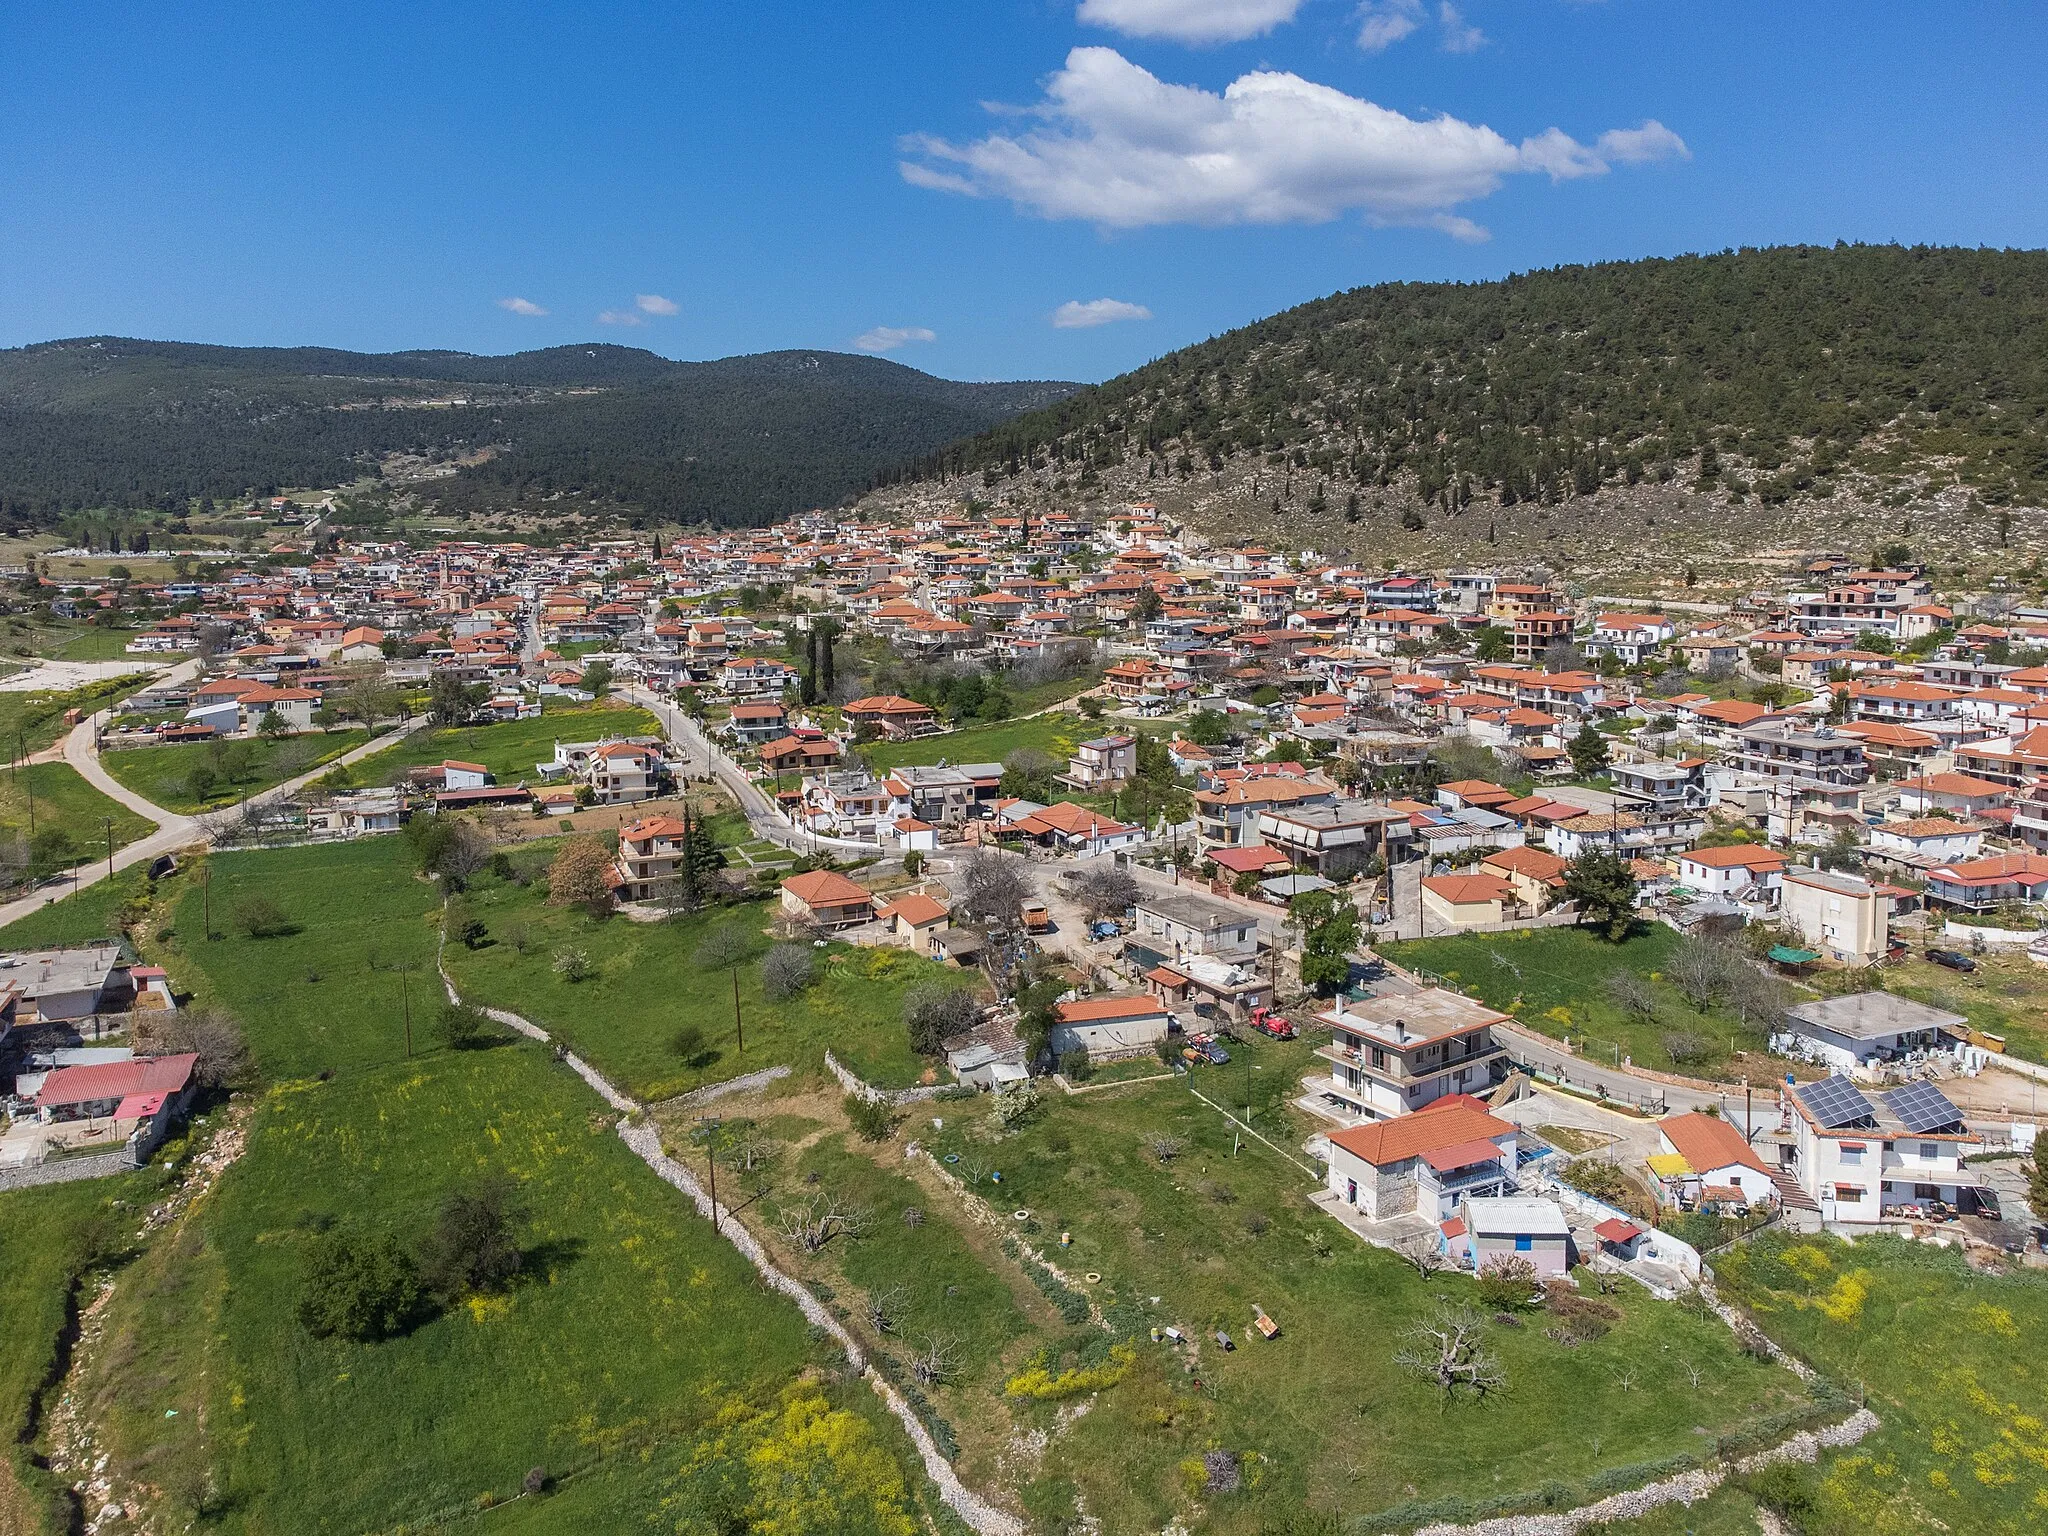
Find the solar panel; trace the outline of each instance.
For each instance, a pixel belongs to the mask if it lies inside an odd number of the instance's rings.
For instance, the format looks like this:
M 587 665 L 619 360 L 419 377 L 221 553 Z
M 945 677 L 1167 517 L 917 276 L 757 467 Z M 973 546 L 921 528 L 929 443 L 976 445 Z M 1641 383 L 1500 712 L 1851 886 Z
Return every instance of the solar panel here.
M 1960 1125 L 1964 1118 L 1962 1113 L 1932 1082 L 1916 1081 L 1883 1095 L 1884 1102 L 1909 1131 L 1924 1134 L 1951 1129 Z
M 1874 1109 L 1849 1079 L 1838 1074 L 1817 1083 L 1802 1084 L 1795 1089 L 1796 1094 L 1824 1129 L 1837 1129 L 1867 1122 L 1874 1123 Z

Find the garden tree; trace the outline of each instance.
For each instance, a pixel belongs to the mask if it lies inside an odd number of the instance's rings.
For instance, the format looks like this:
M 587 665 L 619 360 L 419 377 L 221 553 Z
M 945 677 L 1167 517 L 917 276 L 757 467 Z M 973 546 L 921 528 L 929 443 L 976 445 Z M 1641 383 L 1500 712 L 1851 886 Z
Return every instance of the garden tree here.
M 1003 761 L 1003 773 L 1000 789 L 1004 796 L 1048 803 L 1057 797 L 1058 789 L 1055 778 L 1060 766 L 1054 758 L 1035 748 L 1021 747 L 1012 751 Z
M 1634 925 L 1637 881 L 1627 857 L 1606 849 L 1590 849 L 1571 862 L 1565 870 L 1564 897 L 1579 904 L 1581 924 L 1599 927 L 1610 940 L 1617 943 L 1626 938 Z
M 1493 781 L 1500 771 L 1498 761 L 1489 749 L 1464 737 L 1451 737 L 1440 740 L 1429 749 L 1428 766 L 1435 776 L 1433 782 L 1456 782 L 1469 779 Z
M 1567 746 L 1574 771 L 1580 778 L 1591 778 L 1606 770 L 1609 765 L 1609 749 L 1607 739 L 1589 722 L 1584 722 Z
M 944 1039 L 970 1030 L 979 1021 L 981 1006 L 973 990 L 940 983 L 923 983 L 906 992 L 903 1005 L 905 1026 L 912 1049 L 921 1055 L 934 1056 L 941 1053 Z
M 1186 739 L 1198 745 L 1209 747 L 1222 745 L 1230 739 L 1230 721 L 1227 713 L 1209 708 L 1199 708 L 1191 715 L 1184 733 Z
M 991 849 L 979 848 L 968 856 L 961 867 L 959 906 L 970 920 L 984 924 L 994 931 L 1014 930 L 1021 922 L 1021 908 L 1031 891 L 1020 861 Z
M 836 667 L 835 646 L 842 629 L 836 620 L 824 617 L 813 626 L 815 641 L 817 699 L 824 702 L 831 699 L 836 682 Z
M 1091 868 L 1070 882 L 1075 896 L 1091 920 L 1101 920 L 1121 916 L 1136 904 L 1142 892 L 1136 878 L 1126 869 L 1111 866 Z
M 1131 616 L 1134 623 L 1140 625 L 1148 624 L 1159 617 L 1165 608 L 1157 589 L 1148 584 L 1138 592 L 1131 606 Z
M 419 1267 L 422 1280 L 431 1291 L 451 1303 L 468 1294 L 501 1290 L 517 1276 L 525 1260 L 518 1241 L 518 1230 L 528 1222 L 527 1213 L 517 1204 L 514 1182 L 501 1173 L 490 1173 L 443 1196 L 434 1226 L 420 1245 Z
M 1854 874 L 1862 869 L 1864 861 L 1861 843 L 1853 830 L 1844 827 L 1818 855 L 1820 866 L 1827 870 Z
M 1057 976 L 1031 982 L 1020 991 L 1016 999 L 1019 1010 L 1019 1035 L 1026 1046 L 1030 1065 L 1034 1071 L 1050 1058 L 1052 1037 L 1058 1022 L 1059 1000 L 1068 988 L 1067 981 Z
M 556 906 L 583 904 L 596 915 L 610 909 L 612 899 L 613 858 L 610 850 L 596 837 L 576 836 L 566 840 L 550 866 L 548 904 Z
M 253 1076 L 253 1063 L 241 1026 L 231 1014 L 215 1006 L 199 1005 L 170 1010 L 141 1011 L 133 1014 L 133 1044 L 138 1055 L 194 1054 L 193 1080 L 203 1091 L 229 1091 L 247 1084 Z
M 611 665 L 603 661 L 594 661 L 581 674 L 580 687 L 595 698 L 602 698 L 610 690 L 614 675 Z
M 474 875 L 489 865 L 493 852 L 489 840 L 475 824 L 460 817 L 440 814 L 414 817 L 405 824 L 404 833 L 422 873 L 442 877 L 452 890 L 461 890 Z
M 1509 631 L 1497 624 L 1488 623 L 1472 633 L 1476 659 L 1483 663 L 1496 663 L 1508 661 L 1512 654 L 1512 637 Z
M 920 875 L 925 861 L 924 851 L 912 848 L 906 851 L 902 858 L 902 867 L 906 875 L 916 880 Z
M 1493 1256 L 1477 1275 L 1477 1287 L 1481 1301 L 1495 1312 L 1521 1310 L 1532 1305 L 1537 1293 L 1535 1268 L 1530 1260 L 1511 1254 Z
M 1340 755 L 1330 769 L 1331 775 L 1340 786 L 1355 797 L 1370 778 L 1370 770 L 1358 756 L 1346 753 Z
M 464 724 L 488 696 L 488 690 L 481 685 L 464 684 L 454 672 L 436 671 L 432 678 L 429 691 L 429 717 L 436 725 Z
M 1620 967 L 1609 974 L 1605 983 L 1605 990 L 1610 1000 L 1632 1018 L 1641 1022 L 1654 1021 L 1657 1011 L 1656 994 L 1647 980 L 1632 968 Z
M 423 1294 L 416 1262 L 390 1233 L 363 1234 L 344 1226 L 333 1226 L 308 1238 L 303 1249 L 297 1306 L 298 1319 L 315 1337 L 336 1337 L 361 1343 L 403 1333 L 418 1318 Z
M 1301 983 L 1326 996 L 1349 985 L 1352 950 L 1358 945 L 1360 930 L 1357 912 L 1349 896 L 1333 891 L 1310 891 L 1295 896 L 1289 904 L 1289 920 L 1301 933 Z
M 782 943 L 773 946 L 762 961 L 762 984 L 764 996 L 773 1001 L 783 1001 L 808 988 L 814 981 L 816 972 L 814 952 L 808 943 Z
M 280 710 L 273 709 L 265 711 L 258 726 L 259 735 L 268 740 L 274 740 L 289 733 L 290 725 Z

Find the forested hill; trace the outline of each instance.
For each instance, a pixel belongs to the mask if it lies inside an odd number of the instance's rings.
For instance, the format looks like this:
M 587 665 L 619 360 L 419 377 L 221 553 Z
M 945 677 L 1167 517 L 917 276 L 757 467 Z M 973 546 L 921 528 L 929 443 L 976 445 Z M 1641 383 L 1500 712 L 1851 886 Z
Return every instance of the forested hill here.
M 900 478 L 930 481 L 977 470 L 989 489 L 1018 474 L 1080 486 L 1153 480 L 1200 498 L 1204 481 L 1241 481 L 1261 467 L 1293 511 L 1349 510 L 1385 491 L 1453 511 L 1472 504 L 1554 503 L 1624 484 L 1676 481 L 1731 501 L 1830 494 L 1839 476 L 1906 497 L 1959 479 L 1988 505 L 2039 504 L 2048 492 L 2048 252 L 1873 246 L 1775 248 L 1547 270 L 1479 284 L 1383 284 L 1317 300 L 1176 353 L 919 460 Z
M 432 495 L 458 505 L 504 504 L 566 490 L 613 502 L 639 519 L 761 524 L 859 492 L 880 471 L 1067 394 L 1075 385 L 1045 382 L 972 384 L 943 380 L 884 359 L 827 352 L 779 352 L 700 363 L 677 363 L 639 349 L 591 343 L 495 357 L 440 351 L 365 354 L 317 348 L 240 348 L 98 337 L 0 351 L 0 515 L 9 526 L 50 525 L 77 508 L 183 508 L 188 499 L 347 483 L 395 452 L 463 463 L 452 477 L 430 481 Z

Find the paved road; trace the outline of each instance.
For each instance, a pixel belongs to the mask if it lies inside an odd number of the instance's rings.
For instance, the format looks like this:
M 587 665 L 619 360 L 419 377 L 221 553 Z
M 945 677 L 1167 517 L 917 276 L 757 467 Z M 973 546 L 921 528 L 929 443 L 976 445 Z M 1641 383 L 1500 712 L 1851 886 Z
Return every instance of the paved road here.
M 614 694 L 650 711 L 660 721 L 669 740 L 685 749 L 686 765 L 693 763 L 711 773 L 733 796 L 755 833 L 795 852 L 861 853 L 879 858 L 888 851 L 871 843 L 820 836 L 793 826 L 737 765 L 712 744 L 694 720 L 656 693 L 635 683 L 614 690 Z
M 167 811 L 127 788 L 105 771 L 97 751 L 97 732 L 113 712 L 109 709 L 80 722 L 64 741 L 65 758 L 90 784 L 131 810 L 157 823 L 157 831 L 116 852 L 111 861 L 104 858 L 79 866 L 36 891 L 0 907 L 1 927 L 104 879 L 110 874 L 208 841 L 208 830 L 199 819 Z M 422 716 L 403 723 L 337 759 L 249 797 L 245 804 L 260 806 L 286 799 L 338 765 L 351 765 L 389 747 L 426 723 Z M 174 669 L 166 681 L 194 675 L 200 664 L 195 660 Z

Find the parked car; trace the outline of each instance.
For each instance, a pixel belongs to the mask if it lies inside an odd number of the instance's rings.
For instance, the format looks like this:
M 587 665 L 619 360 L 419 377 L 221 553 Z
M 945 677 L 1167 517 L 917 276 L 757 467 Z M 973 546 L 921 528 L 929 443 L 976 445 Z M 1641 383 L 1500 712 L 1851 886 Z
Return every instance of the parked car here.
M 1957 950 L 1937 948 L 1929 948 L 1926 952 L 1927 960 L 1937 965 L 1963 973 L 1972 973 L 1976 968 L 1976 961 L 1969 955 Z
M 1191 1062 L 1204 1062 L 1219 1065 L 1228 1063 L 1231 1058 L 1229 1052 L 1210 1035 L 1197 1035 L 1189 1038 L 1189 1043 L 1182 1051 L 1182 1056 Z
M 1258 1008 L 1253 1011 L 1251 1021 L 1254 1028 L 1275 1039 L 1290 1040 L 1296 1038 L 1297 1029 L 1291 1020 L 1267 1008 Z

